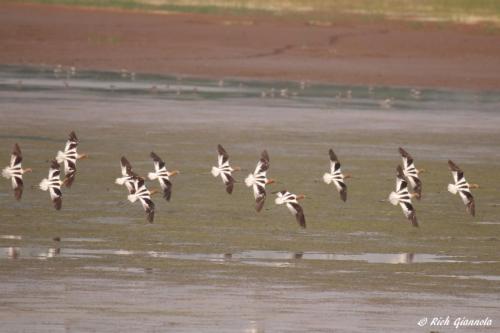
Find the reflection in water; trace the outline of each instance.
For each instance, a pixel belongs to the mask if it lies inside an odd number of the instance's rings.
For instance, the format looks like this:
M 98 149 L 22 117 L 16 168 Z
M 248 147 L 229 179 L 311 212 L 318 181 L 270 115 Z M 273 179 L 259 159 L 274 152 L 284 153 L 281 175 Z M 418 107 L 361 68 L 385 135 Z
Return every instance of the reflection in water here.
M 7 257 L 10 259 L 17 259 L 19 257 L 20 253 L 20 249 L 17 247 L 9 247 L 7 250 Z
M 1 256 L 0 259 L 3 257 L 9 259 L 42 259 L 53 258 L 60 255 L 61 251 L 60 247 L 54 248 L 43 249 L 35 248 L 6 247 L 3 252 L 5 256 Z

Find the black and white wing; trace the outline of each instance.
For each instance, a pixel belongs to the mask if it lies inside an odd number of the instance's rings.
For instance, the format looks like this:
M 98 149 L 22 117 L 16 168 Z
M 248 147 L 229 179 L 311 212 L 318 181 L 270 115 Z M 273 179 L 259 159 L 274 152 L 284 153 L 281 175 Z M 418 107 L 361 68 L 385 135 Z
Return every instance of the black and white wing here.
M 166 169 L 165 163 L 156 153 L 152 152 L 151 152 L 150 156 L 153 160 L 156 174 L 157 173 L 164 172 L 168 171 Z
M 22 159 L 23 159 L 20 147 L 17 143 L 15 143 L 13 149 L 11 156 L 10 166 L 11 172 L 11 183 L 14 193 L 16 200 L 21 200 L 22 195 L 24 186 L 22 176 Z
M 137 174 L 136 173 L 132 171 L 132 167 L 130 163 L 126 158 L 126 157 L 122 156 L 121 159 L 121 169 L 122 175 L 125 180 L 124 179 L 124 184 L 129 192 L 130 194 L 134 190 L 133 179 L 135 178 L 139 178 Z
M 51 199 L 56 210 L 60 210 L 62 206 L 62 194 L 60 184 L 61 186 L 60 179 L 60 169 L 59 165 L 56 160 L 52 160 L 48 179 L 50 183 L 49 190 Z
M 256 183 L 253 186 L 254 195 L 256 204 L 255 207 L 256 211 L 259 212 L 261 211 L 264 205 L 267 196 L 265 188 L 265 185 L 261 185 Z
M 295 216 L 297 221 L 302 228 L 306 228 L 306 224 L 305 217 L 302 207 L 296 202 L 289 202 L 288 204 L 287 202 L 287 207 Z
M 412 204 L 411 205 L 411 201 L 409 202 L 405 200 L 400 201 L 400 205 L 402 209 L 404 214 L 412 225 L 415 227 L 419 226 L 417 219 L 415 210 Z
M 331 178 L 339 193 L 341 198 L 344 202 L 347 200 L 347 185 L 345 184 L 341 170 L 341 165 L 336 155 L 332 149 L 329 150 L 330 162 L 330 168 Z
M 266 150 L 265 150 L 261 153 L 261 157 L 257 164 L 255 169 L 254 172 L 254 176 L 255 176 L 262 173 L 267 171 L 269 168 L 269 156 Z
M 218 164 L 219 168 L 223 168 L 229 160 L 229 157 L 226 151 L 222 146 L 223 145 L 218 144 L 217 148 L 218 152 Z
M 418 172 L 414 164 L 413 158 L 407 151 L 400 147 L 399 148 L 399 152 L 402 157 L 404 174 L 407 178 L 411 185 L 414 192 L 418 194 L 417 199 L 420 199 L 422 190 L 422 183 L 419 177 Z

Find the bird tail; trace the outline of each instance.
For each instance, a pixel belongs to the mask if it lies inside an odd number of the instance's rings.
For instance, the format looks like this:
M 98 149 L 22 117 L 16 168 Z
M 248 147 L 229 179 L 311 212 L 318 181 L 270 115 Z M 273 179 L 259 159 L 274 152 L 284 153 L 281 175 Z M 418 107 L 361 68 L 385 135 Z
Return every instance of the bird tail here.
M 457 194 L 458 190 L 457 186 L 453 184 L 448 184 L 448 191 L 452 193 L 453 194 Z
M 220 169 L 214 166 L 213 166 L 211 170 L 212 175 L 215 177 L 219 176 L 220 172 Z
M 327 173 L 326 172 L 323 176 L 323 180 L 326 184 L 330 184 L 332 182 L 332 178 L 331 174 Z
M 137 201 L 137 196 L 135 194 L 131 194 L 127 196 L 128 200 L 133 203 Z
M 58 151 L 57 153 L 56 160 L 58 164 L 62 163 L 65 159 L 65 155 L 62 151 Z
M 119 185 L 124 185 L 125 183 L 125 178 L 123 177 L 119 178 L 116 178 L 115 183 Z
M 253 174 L 249 174 L 245 179 L 246 180 L 244 180 L 247 187 L 251 187 L 255 182 L 255 176 L 254 178 Z
M 389 198 L 388 198 L 391 203 L 391 204 L 396 205 L 399 203 L 399 198 L 396 192 L 391 192 L 389 196 Z
M 158 175 L 156 173 L 150 172 L 149 174 L 148 172 L 148 177 L 150 180 L 154 180 L 158 178 Z
M 49 180 L 45 178 L 40 182 L 39 187 L 41 190 L 46 191 L 49 189 Z
M 8 168 L 7 167 L 3 169 L 2 172 L 2 176 L 8 179 L 10 179 L 11 175 Z

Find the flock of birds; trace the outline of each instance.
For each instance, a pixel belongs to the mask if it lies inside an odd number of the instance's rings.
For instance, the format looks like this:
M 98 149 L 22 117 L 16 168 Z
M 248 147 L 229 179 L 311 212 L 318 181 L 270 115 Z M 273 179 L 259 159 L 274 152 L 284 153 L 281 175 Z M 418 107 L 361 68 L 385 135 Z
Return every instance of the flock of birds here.
M 77 170 L 76 165 L 77 161 L 86 158 L 88 154 L 78 154 L 77 149 L 79 141 L 74 131 L 69 134 L 64 151 L 58 151 L 55 158 L 51 161 L 48 176 L 39 183 L 39 188 L 44 191 L 48 191 L 56 211 L 62 208 L 62 187 L 71 187 L 75 179 Z M 416 168 L 412 156 L 402 148 L 399 148 L 403 164 L 397 166 L 396 187 L 395 191 L 391 192 L 388 199 L 391 204 L 400 206 L 405 216 L 414 227 L 419 227 L 416 212 L 412 204 L 412 198 L 420 199 L 422 195 L 422 182 L 419 176 L 424 170 Z M 154 222 L 155 205 L 151 198 L 159 190 L 149 190 L 145 183 L 145 179 L 134 172 L 130 163 L 124 155 L 121 159 L 121 177 L 115 179 L 116 184 L 125 186 L 128 192 L 127 199 L 133 203 L 139 201 L 146 213 L 147 221 Z M 244 181 L 246 186 L 252 188 L 255 201 L 255 210 L 260 213 L 267 197 L 266 186 L 277 181 L 266 177 L 270 166 L 270 160 L 268 152 L 263 150 L 254 171 L 247 176 Z M 31 168 L 22 169 L 23 158 L 19 145 L 15 143 L 13 149 L 9 165 L 2 170 L 2 176 L 10 180 L 15 198 L 21 201 L 23 190 L 23 175 L 32 172 Z M 475 216 L 475 204 L 471 189 L 480 187 L 476 184 L 469 184 L 464 177 L 464 173 L 453 161 L 449 160 L 448 165 L 453 177 L 454 182 L 448 185 L 448 191 L 454 194 L 459 194 L 469 214 Z M 154 168 L 153 172 L 148 173 L 149 181 L 158 180 L 165 200 L 170 202 L 172 190 L 171 177 L 180 174 L 178 170 L 168 171 L 165 162 L 155 153 L 151 152 L 150 156 L 153 160 Z M 230 166 L 229 155 L 220 143 L 217 148 L 218 153 L 217 166 L 212 166 L 211 173 L 214 177 L 220 177 L 228 194 L 233 192 L 235 181 L 232 174 L 242 168 Z M 340 162 L 333 150 L 329 149 L 330 171 L 323 175 L 323 181 L 327 184 L 333 184 L 338 192 L 342 201 L 347 201 L 347 186 L 344 180 L 352 176 L 342 173 Z M 271 193 L 276 194 L 275 205 L 285 205 L 294 216 L 301 227 L 306 228 L 306 219 L 299 200 L 306 198 L 303 194 L 298 195 L 285 190 Z M 61 163 L 64 168 L 64 177 L 61 181 Z

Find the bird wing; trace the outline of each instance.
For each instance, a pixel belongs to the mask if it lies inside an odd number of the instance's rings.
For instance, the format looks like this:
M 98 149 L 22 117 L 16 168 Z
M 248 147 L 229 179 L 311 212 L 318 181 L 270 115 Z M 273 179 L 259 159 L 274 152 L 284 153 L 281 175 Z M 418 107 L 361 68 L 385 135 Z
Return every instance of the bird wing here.
M 226 192 L 229 194 L 231 194 L 233 190 L 234 184 L 235 181 L 231 175 L 232 174 L 225 174 L 224 172 L 220 174 L 223 175 L 225 178 L 224 182 L 226 186 Z
M 11 179 L 12 184 L 12 188 L 14 189 L 15 198 L 18 200 L 20 200 L 22 196 L 24 185 L 23 187 L 23 182 L 22 177 L 14 176 Z
M 418 227 L 418 222 L 417 220 L 415 211 L 411 203 L 405 201 L 401 201 L 400 204 L 404 214 L 407 218 L 412 224 L 413 226 Z
M 475 205 L 474 198 L 471 192 L 467 190 L 459 190 L 459 194 L 464 204 L 465 205 L 466 205 L 467 212 L 473 216 L 475 216 Z
M 403 162 L 404 168 L 406 169 L 411 165 L 413 164 L 413 159 L 411 155 L 406 151 L 403 148 L 399 147 L 399 153 L 401 154 Z
M 68 188 L 70 188 L 72 185 L 76 177 L 76 170 L 73 170 L 73 171 L 66 173 L 65 177 L 63 181 L 63 184 Z
M 52 160 L 51 163 L 51 165 L 49 171 L 49 181 L 59 180 L 60 172 L 60 167 L 56 160 Z
M 397 171 L 396 190 L 397 192 L 407 189 L 407 183 L 405 179 L 403 174 L 402 167 L 399 165 L 398 164 Z
M 168 201 L 170 201 L 171 196 L 172 184 L 168 179 L 164 177 L 161 177 L 159 178 L 161 187 L 163 191 L 163 197 Z
M 304 228 L 306 227 L 306 223 L 304 213 L 302 208 L 299 204 L 294 202 L 289 202 L 291 203 L 287 203 L 287 206 L 290 211 L 295 215 L 297 221 L 302 228 Z
M 158 155 L 153 152 L 151 152 L 150 155 L 154 162 L 155 171 L 157 172 L 164 168 L 165 168 L 165 163 Z
M 225 150 L 222 146 L 223 145 L 218 144 L 218 153 L 219 167 L 225 163 L 228 162 L 229 158 L 229 156 Z
M 330 169 L 332 174 L 338 171 L 340 171 L 341 165 L 336 155 L 332 149 L 330 149 L 329 152 L 330 159 L 331 165 Z
M 155 205 L 153 201 L 149 198 L 138 197 L 147 215 L 147 218 L 148 222 L 153 223 L 154 219 L 155 209 Z
M 267 171 L 269 167 L 269 163 L 267 159 L 261 158 L 258 162 L 254 171 L 254 175 L 256 175 Z
M 256 204 L 255 208 L 257 212 L 260 212 L 262 209 L 264 205 L 266 198 L 267 195 L 264 186 L 260 186 L 256 184 L 254 184 L 253 187 Z
M 16 143 L 15 143 L 13 148 L 11 156 L 10 167 L 12 168 L 16 166 L 22 162 L 22 154 L 19 145 Z
M 261 160 L 265 160 L 267 163 L 268 165 L 270 161 L 269 155 L 267 151 L 268 150 L 263 150 L 261 154 Z
M 67 152 L 73 149 L 76 149 L 78 145 L 78 140 L 74 131 L 72 131 L 69 135 L 65 147 L 65 152 Z
M 453 161 L 449 160 L 448 161 L 449 168 L 451 171 L 456 185 L 463 177 L 463 172 Z
M 64 166 L 65 174 L 71 173 L 76 171 L 76 159 L 65 159 L 64 162 Z
M 421 181 L 418 176 L 409 176 L 408 179 L 410 182 L 412 186 L 414 193 L 415 191 L 418 195 L 417 199 L 418 198 L 420 198 L 422 189 L 422 185 Z

